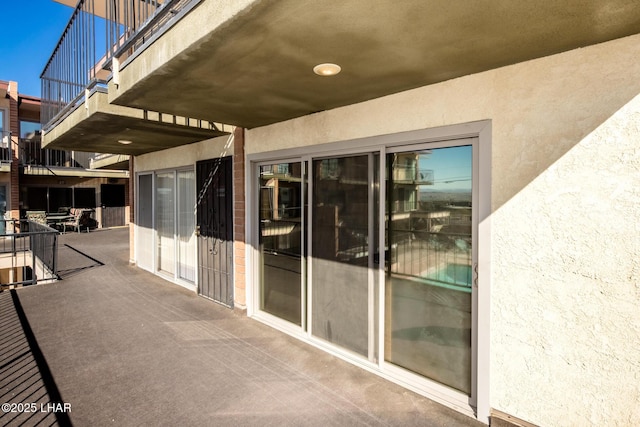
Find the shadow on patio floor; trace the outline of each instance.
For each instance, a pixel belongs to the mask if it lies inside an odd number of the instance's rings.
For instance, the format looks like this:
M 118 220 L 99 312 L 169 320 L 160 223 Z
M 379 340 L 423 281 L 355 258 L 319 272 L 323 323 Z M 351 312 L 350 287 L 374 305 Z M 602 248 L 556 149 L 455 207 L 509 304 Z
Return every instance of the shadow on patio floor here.
M 58 409 L 64 408 L 61 396 L 23 310 L 18 294 L 15 290 L 0 292 L 0 362 L 0 402 L 2 406 L 0 413 L 0 425 L 45 425 L 70 426 L 71 422 L 67 413 Z

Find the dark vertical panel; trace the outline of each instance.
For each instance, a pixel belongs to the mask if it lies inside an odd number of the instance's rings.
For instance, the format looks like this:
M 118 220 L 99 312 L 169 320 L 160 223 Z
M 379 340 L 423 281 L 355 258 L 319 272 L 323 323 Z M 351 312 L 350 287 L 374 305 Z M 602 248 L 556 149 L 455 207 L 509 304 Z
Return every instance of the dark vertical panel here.
M 198 162 L 196 168 L 199 202 L 197 213 L 197 224 L 200 230 L 198 263 L 199 273 L 199 291 L 201 295 L 229 306 L 233 306 L 233 289 L 232 260 L 233 236 L 232 232 L 233 216 L 232 181 L 232 157 Z M 211 182 L 207 183 L 209 177 L 213 170 L 216 171 Z M 208 185 L 203 195 L 201 190 Z

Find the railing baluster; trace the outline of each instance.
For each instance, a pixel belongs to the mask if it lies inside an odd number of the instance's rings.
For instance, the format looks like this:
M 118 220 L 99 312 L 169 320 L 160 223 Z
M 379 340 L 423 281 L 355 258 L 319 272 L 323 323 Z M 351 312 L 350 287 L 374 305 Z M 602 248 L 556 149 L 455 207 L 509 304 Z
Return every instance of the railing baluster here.
M 176 12 L 198 0 L 167 0 L 162 4 L 152 0 L 124 0 L 116 2 L 109 1 L 105 2 L 105 9 L 101 11 L 97 10 L 95 0 L 80 0 L 41 75 L 42 104 L 41 119 L 45 131 L 60 116 L 65 113 L 67 108 L 81 101 L 84 91 L 93 81 L 103 84 L 107 83 L 98 75 L 103 68 L 108 70 L 114 57 L 133 52 L 174 17 Z M 96 34 L 99 30 L 104 31 L 104 50 L 98 50 Z

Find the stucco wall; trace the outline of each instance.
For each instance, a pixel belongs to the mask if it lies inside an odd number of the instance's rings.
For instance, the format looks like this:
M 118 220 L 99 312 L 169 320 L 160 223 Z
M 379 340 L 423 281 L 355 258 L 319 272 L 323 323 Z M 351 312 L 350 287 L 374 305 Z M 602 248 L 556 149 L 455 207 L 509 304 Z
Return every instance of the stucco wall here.
M 640 293 L 640 80 L 640 35 L 551 56 L 257 129 L 246 131 L 246 154 L 492 119 L 491 355 L 490 396 L 491 407 L 536 424 L 565 426 L 586 425 L 629 425 L 640 418 L 640 315 L 637 305 Z
M 200 39 L 210 34 L 211 30 L 223 25 L 234 16 L 252 4 L 255 0 L 221 0 L 217 1 L 204 1 L 197 6 L 193 13 L 189 13 L 175 25 L 175 29 L 170 32 L 171 36 L 164 39 L 162 43 L 156 43 L 151 45 L 140 54 L 140 60 L 134 61 L 128 65 L 124 64 L 126 72 L 121 73 L 119 83 L 116 88 L 113 81 L 110 81 L 109 96 L 109 102 L 113 102 L 119 94 L 127 92 L 135 83 L 141 80 L 162 66 L 168 61 Z
M 191 144 L 137 156 L 134 163 L 135 172 L 151 171 L 188 166 L 194 166 L 198 160 L 204 160 L 228 156 L 232 156 L 234 147 L 233 141 L 229 141 L 230 136 L 223 136 Z

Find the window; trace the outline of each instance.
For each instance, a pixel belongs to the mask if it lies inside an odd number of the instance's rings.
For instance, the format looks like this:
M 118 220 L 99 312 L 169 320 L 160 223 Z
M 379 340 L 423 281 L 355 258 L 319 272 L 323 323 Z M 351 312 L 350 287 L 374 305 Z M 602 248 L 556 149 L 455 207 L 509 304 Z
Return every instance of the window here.
M 40 133 L 41 127 L 40 123 L 34 122 L 24 121 L 20 121 L 20 138 L 25 139 L 31 139 L 36 135 Z

